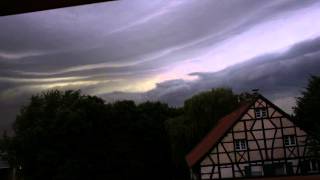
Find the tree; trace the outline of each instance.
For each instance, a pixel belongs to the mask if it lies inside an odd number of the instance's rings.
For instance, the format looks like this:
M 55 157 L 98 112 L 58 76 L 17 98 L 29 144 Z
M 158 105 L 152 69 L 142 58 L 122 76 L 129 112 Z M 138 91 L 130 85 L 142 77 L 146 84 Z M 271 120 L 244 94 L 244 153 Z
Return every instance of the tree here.
M 192 146 L 199 142 L 215 125 L 220 118 L 234 110 L 239 104 L 238 100 L 238 96 L 233 93 L 231 89 L 225 88 L 217 88 L 210 91 L 201 93 L 192 97 L 184 102 L 184 109 L 185 115 L 189 122 L 193 131 L 193 139 L 191 144 Z
M 320 125 L 320 118 L 319 114 L 320 110 L 320 77 L 318 76 L 311 76 L 305 91 L 302 92 L 302 96 L 297 98 L 297 103 L 296 107 L 294 107 L 295 118 L 297 122 L 302 127 L 312 132 L 319 137 L 320 137 L 320 131 L 319 133 Z
M 55 90 L 32 96 L 29 104 L 22 108 L 14 124 L 14 136 L 2 141 L 11 164 L 19 169 L 19 173 L 26 180 L 38 180 L 46 179 L 50 180 L 97 179 L 151 179 L 171 179 L 171 156 L 169 143 L 164 126 L 164 120 L 176 114 L 175 110 L 162 103 L 143 103 L 138 106 L 132 101 L 120 101 L 110 104 L 105 104 L 103 100 L 94 96 L 83 95 L 78 91 L 67 91 L 63 92 Z
M 95 176 L 96 171 L 100 170 L 100 161 L 94 161 L 98 159 L 104 159 L 109 150 L 105 144 L 109 138 L 105 132 L 105 126 L 106 108 L 102 99 L 92 96 L 81 95 L 79 91 L 68 91 L 62 92 L 55 90 L 36 95 L 31 97 L 31 101 L 27 106 L 23 107 L 14 124 L 14 130 L 15 134 L 10 143 L 12 147 L 8 148 L 9 159 L 14 160 L 13 164 L 17 166 L 20 172 L 25 179 L 74 179 L 85 178 L 89 179 Z M 102 149 L 96 149 L 91 147 L 99 147 Z
M 120 101 L 111 105 L 112 107 L 112 135 L 114 136 L 112 144 L 112 157 L 114 177 L 117 179 L 150 179 L 151 176 L 154 180 L 171 179 L 172 177 L 172 172 L 171 170 L 172 164 L 169 141 L 164 126 L 164 121 L 171 116 L 175 114 L 174 110 L 166 105 L 158 102 L 149 102 L 143 103 L 137 106 L 131 101 Z
M 185 157 L 190 150 L 215 126 L 219 119 L 232 111 L 238 106 L 239 102 L 238 103 L 239 96 L 233 93 L 231 89 L 225 88 L 217 88 L 210 91 L 204 92 L 196 95 L 185 101 L 183 109 L 183 115 L 170 119 L 166 122 L 166 126 L 171 140 L 172 154 L 175 164 L 175 168 L 177 179 L 188 179 L 189 177 L 188 169 L 185 161 Z M 245 99 L 244 95 L 240 96 Z

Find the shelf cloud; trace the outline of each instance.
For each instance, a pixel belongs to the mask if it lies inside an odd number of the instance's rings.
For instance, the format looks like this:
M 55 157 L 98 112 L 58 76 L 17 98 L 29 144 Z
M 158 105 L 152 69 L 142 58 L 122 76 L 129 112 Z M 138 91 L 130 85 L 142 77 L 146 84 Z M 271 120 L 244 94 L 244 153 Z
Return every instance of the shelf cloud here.
M 108 102 L 124 99 L 131 99 L 139 102 L 150 100 L 166 102 L 173 106 L 181 106 L 185 99 L 199 92 L 218 87 L 231 87 L 237 92 L 249 91 L 253 88 L 259 88 L 261 92 L 290 113 L 296 98 L 304 88 L 310 75 L 320 75 L 320 20 L 320 2 L 315 0 L 271 0 L 267 1 L 241 0 L 218 1 L 214 0 L 191 1 L 177 0 L 138 0 L 134 1 L 124 0 L 120 1 L 102 3 L 9 16 L 0 17 L 0 113 L 3 114 L 0 123 L 0 129 L 8 129 L 13 121 L 21 106 L 27 102 L 30 95 L 51 89 L 80 89 L 85 93 L 102 97 Z

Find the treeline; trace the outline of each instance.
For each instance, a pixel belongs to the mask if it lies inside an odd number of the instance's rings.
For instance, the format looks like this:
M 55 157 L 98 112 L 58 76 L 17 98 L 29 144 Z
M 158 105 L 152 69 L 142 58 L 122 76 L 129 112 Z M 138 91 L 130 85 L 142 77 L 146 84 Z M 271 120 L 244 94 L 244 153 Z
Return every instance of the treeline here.
M 120 101 L 106 104 L 102 99 L 95 96 L 84 95 L 77 91 L 48 91 L 31 97 L 30 103 L 23 107 L 17 117 L 13 127 L 15 134 L 11 137 L 4 136 L 0 144 L 2 154 L 7 158 L 11 165 L 17 169 L 18 176 L 26 180 L 39 180 L 45 179 L 49 180 L 82 179 L 94 180 L 111 179 L 138 179 L 185 180 L 189 179 L 189 171 L 185 161 L 185 156 L 215 125 L 220 118 L 234 110 L 239 104 L 252 98 L 250 94 L 246 93 L 238 95 L 233 93 L 231 89 L 219 88 L 196 95 L 185 101 L 184 106 L 180 108 L 173 108 L 164 103 L 156 102 L 148 102 L 136 104 L 132 101 Z M 308 88 L 312 86 L 311 90 L 307 89 L 304 96 L 310 91 L 320 91 L 319 77 L 311 77 Z M 294 112 L 302 116 L 300 111 L 305 112 L 302 107 L 306 100 L 301 97 Z M 319 102 L 319 93 L 314 93 L 311 98 Z M 318 121 L 314 122 L 314 117 L 310 117 L 309 124 L 313 123 L 320 125 Z
M 148 102 L 138 105 L 131 101 L 121 101 L 106 105 L 103 100 L 94 96 L 83 95 L 78 91 L 67 91 L 63 92 L 55 90 L 33 96 L 29 104 L 23 107 L 14 124 L 15 135 L 11 138 L 5 138 L 5 144 L 8 154 L 8 158 L 12 165 L 18 169 L 18 175 L 26 180 L 72 180 L 85 179 L 89 180 L 114 179 L 144 179 L 148 178 L 163 180 L 171 176 L 172 163 L 170 156 L 170 146 L 164 126 L 164 122 L 167 118 L 176 116 L 177 110 L 170 108 L 166 104 Z

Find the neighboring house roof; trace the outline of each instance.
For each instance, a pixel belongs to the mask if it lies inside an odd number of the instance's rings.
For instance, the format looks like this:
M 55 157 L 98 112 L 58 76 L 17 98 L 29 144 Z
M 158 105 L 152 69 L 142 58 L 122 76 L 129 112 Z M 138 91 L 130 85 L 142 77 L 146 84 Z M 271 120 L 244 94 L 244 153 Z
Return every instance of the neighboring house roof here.
M 195 164 L 220 140 L 225 134 L 235 123 L 238 119 L 242 117 L 245 112 L 247 112 L 247 111 L 252 104 L 253 103 L 247 103 L 240 105 L 240 107 L 236 109 L 236 110 L 220 119 L 217 124 L 201 141 L 189 154 L 187 154 L 186 158 L 188 166 L 191 167 Z

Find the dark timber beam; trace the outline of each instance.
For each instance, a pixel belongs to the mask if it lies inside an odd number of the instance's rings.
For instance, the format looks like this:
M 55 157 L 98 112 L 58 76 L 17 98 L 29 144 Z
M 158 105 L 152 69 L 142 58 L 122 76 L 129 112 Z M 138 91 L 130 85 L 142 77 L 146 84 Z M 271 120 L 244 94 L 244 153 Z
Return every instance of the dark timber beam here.
M 95 3 L 109 1 L 115 1 L 113 0 L 0 0 L 0 16 L 13 15 L 17 14 L 24 13 L 39 11 L 53 9 L 67 7 L 81 5 Z

